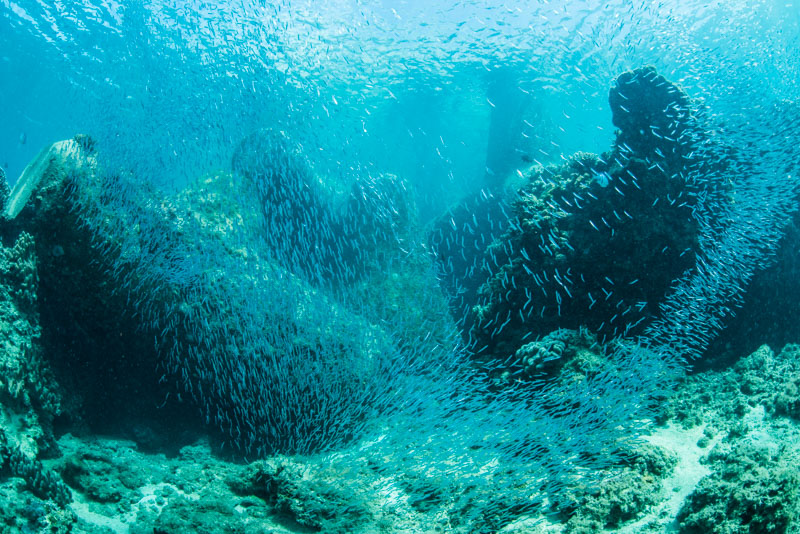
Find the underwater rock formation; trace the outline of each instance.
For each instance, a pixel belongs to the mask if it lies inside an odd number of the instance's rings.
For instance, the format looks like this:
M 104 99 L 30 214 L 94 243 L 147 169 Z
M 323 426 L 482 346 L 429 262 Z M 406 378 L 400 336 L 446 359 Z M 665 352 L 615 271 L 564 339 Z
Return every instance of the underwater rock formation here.
M 797 523 L 800 514 L 796 508 L 800 491 L 800 478 L 795 467 L 799 455 L 786 451 L 772 451 L 768 448 L 742 444 L 728 450 L 721 448 L 710 453 L 708 461 L 714 470 L 713 474 L 703 479 L 697 489 L 692 493 L 679 514 L 680 532 L 686 534 L 737 532 L 790 532 L 789 528 Z
M 3 349 L 0 361 L 0 396 L 5 402 L 0 403 L 0 423 L 5 429 L 14 430 L 14 440 L 28 454 L 46 456 L 53 453 L 53 427 L 57 419 L 64 416 L 65 408 L 71 407 L 64 397 L 64 390 L 54 379 L 52 362 L 48 360 L 41 338 L 42 332 L 39 315 L 37 259 L 32 238 L 29 234 L 23 233 L 7 247 L 0 245 L 0 343 Z
M 587 328 L 602 337 L 631 337 L 641 333 L 676 279 L 694 266 L 699 246 L 699 223 L 693 213 L 702 208 L 697 198 L 702 189 L 689 180 L 690 162 L 684 159 L 693 146 L 694 125 L 686 94 L 648 68 L 620 75 L 611 91 L 610 99 L 615 124 L 620 127 L 613 150 L 603 155 L 578 154 L 559 167 L 535 167 L 512 203 L 508 229 L 489 246 L 480 268 L 484 280 L 468 318 L 469 346 L 482 358 L 505 358 L 515 353 L 529 336 L 532 341 L 558 328 Z
M 609 93 L 609 102 L 612 113 L 612 123 L 618 128 L 615 143 L 617 147 L 624 147 L 642 159 L 649 158 L 663 166 L 665 162 L 678 169 L 688 166 L 684 159 L 692 160 L 690 154 L 697 149 L 698 138 L 704 134 L 693 116 L 691 100 L 681 89 L 658 74 L 653 67 L 644 67 L 619 75 Z
M 10 443 L 6 434 L 0 427 L 0 476 L 10 475 L 25 480 L 27 486 L 33 494 L 44 500 L 51 500 L 61 507 L 66 506 L 72 499 L 69 489 L 55 473 L 44 468 L 39 461 L 23 452 L 20 447 Z
M 435 222 L 430 239 L 453 313 L 469 351 L 480 361 L 503 361 L 507 367 L 520 368 L 526 355 L 516 351 L 558 329 L 589 329 L 602 342 L 621 336 L 662 352 L 652 357 L 678 369 L 684 361 L 699 358 L 733 315 L 753 274 L 770 264 L 798 198 L 794 179 L 769 181 L 761 175 L 775 171 L 768 160 L 757 163 L 750 147 L 723 143 L 700 105 L 648 66 L 620 75 L 609 92 L 613 123 L 619 128 L 612 150 L 601 155 L 577 153 L 561 165 L 531 167 L 514 195 L 482 195 L 478 201 L 468 199 Z M 774 152 L 785 156 L 785 142 Z
M 247 136 L 240 144 L 233 157 L 233 170 L 253 185 L 262 211 L 261 230 L 271 255 L 286 269 L 315 284 L 334 288 L 363 278 L 380 266 L 381 254 L 395 252 L 399 238 L 406 235 L 408 226 L 414 222 L 415 210 L 405 184 L 395 177 L 386 175 L 353 181 L 348 192 L 337 191 L 317 177 L 301 146 L 291 141 L 284 131 L 264 129 Z
M 87 197 L 100 193 L 103 178 L 98 168 L 96 155 L 79 137 L 46 147 L 25 170 L 17 182 L 6 206 L 1 226 L 6 242 L 11 243 L 27 237 L 36 266 L 36 299 L 37 325 L 41 332 L 37 344 L 61 387 L 70 392 L 67 400 L 71 408 L 64 411 L 65 423 L 78 424 L 83 417 L 96 428 L 115 431 L 128 414 L 151 415 L 156 422 L 155 399 L 162 398 L 167 392 L 158 384 L 157 361 L 152 339 L 134 318 L 134 311 L 129 305 L 129 297 L 117 284 L 119 271 L 115 272 L 103 254 L 116 249 L 123 238 L 137 230 L 132 226 L 121 232 L 96 237 L 81 219 L 77 191 Z M 165 419 L 182 412 L 164 410 Z M 120 215 L 104 212 L 104 217 L 116 217 Z M 115 182 L 110 178 L 107 187 Z
M 690 534 L 700 532 L 722 533 L 727 532 L 796 532 L 800 518 L 800 482 L 795 469 L 798 459 L 797 442 L 800 399 L 800 365 L 798 345 L 788 345 L 776 352 L 764 344 L 748 356 L 740 358 L 734 365 L 723 369 L 702 369 L 688 377 L 675 396 L 666 403 L 664 418 L 685 428 L 702 428 L 703 436 L 697 445 L 708 450 L 703 461 L 708 473 L 685 499 L 677 516 L 680 532 Z
M 87 411 L 96 414 L 128 402 L 132 390 L 148 412 L 172 399 L 187 399 L 207 425 L 218 429 L 228 447 L 245 454 L 263 454 L 266 450 L 304 451 L 333 447 L 356 435 L 370 415 L 394 408 L 390 393 L 401 353 L 387 333 L 348 310 L 275 261 L 260 232 L 271 225 L 265 219 L 268 208 L 257 202 L 282 175 L 253 183 L 251 173 L 220 174 L 204 178 L 190 188 L 170 197 L 143 188 L 127 177 L 102 173 L 92 151 L 77 141 L 65 141 L 45 150 L 18 182 L 6 208 L 5 234 L 31 233 L 39 260 L 43 340 L 50 353 L 65 352 L 60 369 L 63 378 L 92 400 Z M 111 388 L 80 371 L 87 367 L 115 382 Z M 366 218 L 362 202 L 348 212 Z M 303 230 L 318 234 L 332 229 L 321 225 Z M 181 403 L 168 405 L 180 411 Z
M 7 181 L 6 175 L 4 170 L 0 166 L 0 212 L 3 212 L 5 210 L 5 206 L 10 193 L 10 188 Z
M 0 479 L 10 476 L 24 480 L 26 488 L 39 498 L 51 500 L 62 507 L 71 500 L 69 491 L 56 475 L 42 466 L 38 458 L 47 458 L 57 454 L 54 432 L 55 419 L 63 416 L 66 406 L 63 398 L 68 397 L 53 376 L 52 365 L 47 359 L 40 341 L 41 330 L 39 323 L 37 294 L 38 290 L 37 264 L 32 237 L 24 232 L 8 247 L 0 243 L 0 345 L 2 349 L 0 356 Z
M 510 200 L 501 191 L 493 192 L 484 189 L 448 209 L 446 213 L 434 221 L 429 236 L 430 248 L 436 259 L 437 272 L 443 292 L 447 295 L 452 314 L 461 329 L 477 299 L 477 292 L 485 280 L 485 274 L 480 266 L 489 246 L 507 230 L 510 206 Z
M 161 449 L 157 435 L 172 421 L 189 421 L 183 429 L 206 425 L 216 447 L 245 460 L 277 453 L 330 451 L 375 431 L 348 452 L 352 464 L 334 473 L 297 467 L 290 461 L 264 461 L 229 486 L 247 502 L 209 497 L 213 511 L 196 506 L 180 492 L 199 486 L 182 481 L 158 489 L 156 505 L 128 506 L 152 482 L 120 461 L 116 453 L 73 453 L 50 468 L 36 463 L 52 441 L 13 427 L 0 441 L 0 475 L 20 479 L 33 494 L 62 503 L 70 500 L 56 471 L 71 488 L 106 510 L 138 508 L 147 519 L 145 530 L 185 530 L 209 521 L 220 531 L 242 524 L 230 511 L 276 514 L 294 528 L 373 531 L 388 515 L 376 502 L 391 494 L 401 512 L 458 532 L 525 531 L 524 518 L 551 507 L 573 531 L 617 527 L 646 513 L 672 466 L 668 453 L 634 449 L 657 405 L 675 384 L 669 344 L 646 330 L 662 315 L 669 315 L 664 338 L 703 345 L 692 319 L 705 326 L 717 316 L 699 314 L 686 303 L 728 304 L 743 277 L 739 268 L 765 250 L 714 246 L 741 242 L 736 216 L 709 227 L 709 201 L 724 204 L 730 191 L 723 165 L 706 159 L 709 149 L 677 89 L 647 68 L 621 76 L 611 94 L 634 93 L 677 96 L 665 127 L 647 105 L 627 107 L 620 95 L 615 111 L 654 121 L 648 135 L 619 132 L 617 145 L 605 156 L 578 154 L 562 166 L 534 169 L 512 204 L 492 203 L 489 194 L 438 221 L 435 249 L 461 258 L 446 262 L 446 290 L 469 304 L 462 326 L 480 361 L 463 358 L 420 242 L 414 241 L 413 209 L 399 181 L 389 177 L 359 180 L 344 192 L 323 187 L 302 151 L 282 132 L 264 131 L 243 143 L 233 162 L 234 171 L 208 174 L 181 191 L 164 193 L 126 173 L 107 173 L 89 138 L 81 137 L 49 147 L 34 161 L 4 205 L 2 311 L 23 329 L 4 363 L 11 379 L 1 384 L 23 406 L 15 411 L 3 404 L 3 424 L 27 410 L 56 426 L 103 428 L 98 420 L 113 418 L 138 445 Z M 797 417 L 797 385 L 794 379 L 774 399 L 774 412 Z M 201 470 L 190 450 L 185 459 L 207 483 L 219 479 L 216 469 Z M 37 351 L 46 364 L 32 383 Z M 744 261 L 719 262 L 745 250 Z M 63 403 L 74 403 L 65 421 Z M 717 247 L 732 255 L 712 256 Z

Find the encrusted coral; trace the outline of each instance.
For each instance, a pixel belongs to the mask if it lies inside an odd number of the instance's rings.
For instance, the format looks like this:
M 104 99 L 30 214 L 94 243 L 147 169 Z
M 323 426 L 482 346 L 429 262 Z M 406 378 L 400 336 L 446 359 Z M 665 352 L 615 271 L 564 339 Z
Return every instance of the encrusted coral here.
M 587 328 L 602 338 L 621 336 L 631 338 L 643 332 L 678 279 L 694 268 L 702 238 L 700 214 L 708 209 L 708 197 L 718 198 L 724 189 L 715 178 L 700 182 L 693 173 L 705 163 L 702 148 L 705 139 L 688 96 L 649 67 L 620 75 L 609 95 L 615 125 L 620 128 L 612 150 L 602 155 L 578 153 L 560 166 L 532 167 L 506 213 L 500 198 L 496 200 L 506 218 L 500 217 L 496 226 L 504 231 L 492 239 L 482 259 L 471 267 L 461 265 L 453 243 L 471 252 L 486 240 L 486 225 L 476 218 L 461 220 L 449 219 L 453 228 L 437 225 L 442 237 L 435 238 L 445 271 L 480 277 L 484 280 L 468 309 L 464 329 L 470 349 L 482 360 L 509 357 L 529 339 L 534 340 L 558 328 Z
M 16 477 L 22 478 L 31 492 L 38 497 L 51 500 L 60 506 L 66 506 L 72 499 L 70 491 L 57 474 L 44 468 L 40 462 L 25 453 L 9 439 L 4 431 L 0 428 L 0 475 L 4 474 Z
M 708 533 L 717 534 L 743 534 L 756 532 L 785 533 L 794 531 L 800 518 L 800 475 L 796 471 L 797 453 L 786 449 L 777 451 L 755 445 L 740 445 L 733 447 L 717 446 L 708 459 L 714 472 L 702 480 L 698 488 L 689 496 L 678 517 L 681 533 L 690 534 Z

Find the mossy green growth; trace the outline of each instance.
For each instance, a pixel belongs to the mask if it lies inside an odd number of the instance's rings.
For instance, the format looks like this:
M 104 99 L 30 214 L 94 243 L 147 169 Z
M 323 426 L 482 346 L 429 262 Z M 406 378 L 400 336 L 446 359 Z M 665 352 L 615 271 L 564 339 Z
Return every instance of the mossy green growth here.
M 323 468 L 307 468 L 288 459 L 277 458 L 254 463 L 249 466 L 243 479 L 231 480 L 231 487 L 236 493 L 255 495 L 265 500 L 276 512 L 285 524 L 293 524 L 316 531 L 336 533 L 343 533 L 357 530 L 366 525 L 374 522 L 375 518 L 367 504 L 367 494 L 361 484 L 355 480 L 349 481 L 339 478 L 340 474 L 332 470 L 328 472 Z
M 714 472 L 702 480 L 697 488 L 688 498 L 678 516 L 681 534 L 722 534 L 783 533 L 796 532 L 800 515 L 800 475 L 795 468 L 800 457 L 797 452 L 786 449 L 774 450 L 750 444 L 743 444 L 732 447 L 717 446 L 708 457 Z
M 706 413 L 714 413 L 713 421 L 709 421 L 716 429 L 741 434 L 742 419 L 752 407 L 762 405 L 772 417 L 789 417 L 796 421 L 800 420 L 800 354 L 800 345 L 788 344 L 778 354 L 765 344 L 751 354 L 739 360 L 729 369 L 718 372 L 699 373 L 688 376 L 675 395 L 664 405 L 660 420 L 672 419 L 688 428 L 706 422 L 707 416 L 697 406 L 703 406 Z
M 602 156 L 579 153 L 560 166 L 533 168 L 512 205 L 512 217 L 507 231 L 489 247 L 484 263 L 487 279 L 479 291 L 479 303 L 472 308 L 471 322 L 475 348 L 483 355 L 506 358 L 521 346 L 525 335 L 542 336 L 559 327 L 576 329 L 583 326 L 603 336 L 634 334 L 645 325 L 638 320 L 654 314 L 671 284 L 692 266 L 698 247 L 698 223 L 692 215 L 691 188 L 682 177 L 668 174 L 663 167 L 617 149 Z
M 646 444 L 642 444 L 631 450 L 628 465 L 615 468 L 613 477 L 601 485 L 590 487 L 577 487 L 571 493 L 572 503 L 569 507 L 572 511 L 566 523 L 565 532 L 569 534 L 588 534 L 618 528 L 628 521 L 636 519 L 662 500 L 662 479 L 670 475 L 677 463 L 677 458 L 662 448 Z

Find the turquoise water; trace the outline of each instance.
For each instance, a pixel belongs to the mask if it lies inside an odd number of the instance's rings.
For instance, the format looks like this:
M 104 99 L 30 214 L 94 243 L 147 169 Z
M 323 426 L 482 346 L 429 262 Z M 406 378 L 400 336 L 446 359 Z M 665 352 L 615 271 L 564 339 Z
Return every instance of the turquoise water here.
M 481 185 L 485 172 L 489 114 L 494 109 L 487 99 L 494 78 L 503 86 L 497 105 L 510 108 L 509 144 L 547 164 L 579 150 L 601 152 L 614 137 L 606 97 L 610 80 L 626 70 L 648 64 L 704 101 L 715 114 L 741 113 L 763 101 L 794 98 L 797 9 L 793 3 L 688 2 L 677 3 L 583 2 L 459 3 L 394 2 L 254 3 L 56 3 L 5 2 L 3 19 L 2 98 L 6 104 L 2 131 L 3 163 L 12 183 L 41 146 L 79 131 L 89 131 L 126 163 L 168 182 L 227 162 L 238 139 L 264 123 L 280 124 L 320 152 L 317 161 L 346 175 L 371 171 L 394 172 L 428 189 L 439 201 L 452 201 Z M 519 166 L 511 150 L 498 172 L 506 173 Z
M 485 488 L 485 494 L 459 501 L 460 529 L 493 532 L 525 512 L 568 509 L 570 490 L 601 485 L 662 416 L 659 411 L 687 373 L 749 354 L 763 343 L 797 343 L 797 248 L 800 6 L 792 2 L 349 2 L 0 2 L 0 160 L 18 207 L 28 201 L 21 186 L 34 181 L 36 155 L 56 141 L 76 139 L 49 152 L 66 209 L 33 203 L 45 216 L 4 208 L 10 229 L 31 232 L 39 248 L 43 342 L 60 380 L 67 376 L 80 392 L 84 422 L 96 432 L 124 433 L 129 423 L 185 426 L 208 434 L 219 456 L 239 463 L 280 454 L 312 455 L 357 450 L 377 474 L 400 477 L 409 495 L 438 502 L 436 483 Z

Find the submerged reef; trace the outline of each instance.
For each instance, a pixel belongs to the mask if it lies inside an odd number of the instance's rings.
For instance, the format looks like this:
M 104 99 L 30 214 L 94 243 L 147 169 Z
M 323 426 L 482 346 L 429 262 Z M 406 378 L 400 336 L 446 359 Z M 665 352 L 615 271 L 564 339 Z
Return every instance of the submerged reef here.
M 751 354 L 740 358 L 728 369 L 702 370 L 688 377 L 665 407 L 663 417 L 687 429 L 702 429 L 702 434 L 696 445 L 704 451 L 705 474 L 683 503 L 677 518 L 681 533 L 795 532 L 800 526 L 800 484 L 795 467 L 800 453 L 797 446 L 800 435 L 797 386 L 800 369 L 798 345 L 788 345 L 776 352 L 764 344 Z
M 75 195 L 77 184 L 86 192 L 99 192 L 99 174 L 96 156 L 83 136 L 46 147 L 27 168 L 18 181 L 5 207 L 2 234 L 6 243 L 29 241 L 30 256 L 35 263 L 36 327 L 40 330 L 36 342 L 58 384 L 71 392 L 69 409 L 59 410 L 63 425 L 75 425 L 84 420 L 99 429 L 118 431 L 124 416 L 136 413 L 160 420 L 153 399 L 165 397 L 166 391 L 158 382 L 157 356 L 153 348 L 153 337 L 143 335 L 147 330 L 136 317 L 126 290 L 117 284 L 118 278 L 109 264 L 103 260 L 103 243 L 107 250 L 113 250 L 126 234 L 110 233 L 99 244 L 80 217 L 80 209 Z M 186 413 L 177 404 L 161 413 L 166 420 Z M 120 215 L 106 212 L 104 216 L 124 222 Z M 125 228 L 127 233 L 135 232 L 135 226 Z
M 560 166 L 534 167 L 512 202 L 506 231 L 489 245 L 479 267 L 483 281 L 467 314 L 464 326 L 471 349 L 482 359 L 507 358 L 519 349 L 527 338 L 537 339 L 555 329 L 585 327 L 605 339 L 618 336 L 629 337 L 641 334 L 676 280 L 695 265 L 699 244 L 700 223 L 693 213 L 704 208 L 698 196 L 707 192 L 689 177 L 697 157 L 686 155 L 698 151 L 701 138 L 686 94 L 647 68 L 619 76 L 609 96 L 614 123 L 620 128 L 613 149 L 604 155 L 577 154 Z
M 649 67 L 622 74 L 609 92 L 617 139 L 605 155 L 578 153 L 560 165 L 528 168 L 512 193 L 480 191 L 434 223 L 427 243 L 406 183 L 388 174 L 335 181 L 319 176 L 308 149 L 278 130 L 261 130 L 241 141 L 228 168 L 207 173 L 180 190 L 163 191 L 125 169 L 109 168 L 89 136 L 81 136 L 47 147 L 27 168 L 13 190 L 0 189 L 3 218 L 0 222 L 0 309 L 5 347 L 0 385 L 0 499 L 14 487 L 31 499 L 24 522 L 5 513 L 2 521 L 19 528 L 77 523 L 89 533 L 101 517 L 136 517 L 128 532 L 160 531 L 537 532 L 546 516 L 564 532 L 655 531 L 678 518 L 685 533 L 716 523 L 715 496 L 741 483 L 754 491 L 727 505 L 751 509 L 758 501 L 764 518 L 779 506 L 794 506 L 795 494 L 752 479 L 774 474 L 794 488 L 782 467 L 794 456 L 773 450 L 754 452 L 746 463 L 764 465 L 732 481 L 730 472 L 747 468 L 733 459 L 754 434 L 738 424 L 703 425 L 699 376 L 683 372 L 725 325 L 755 271 L 767 265 L 795 205 L 791 181 L 761 191 L 741 148 L 720 143 L 706 125 L 700 105 Z M 798 415 L 798 383 L 789 358 L 759 366 L 753 358 L 731 370 L 742 383 L 732 409 L 707 403 L 712 417 L 749 416 L 760 405 L 771 432 Z M 787 512 L 771 523 L 751 523 L 786 532 L 796 519 Z M 731 513 L 730 524 L 747 525 L 752 516 Z M 709 374 L 721 392 L 732 380 Z M 655 422 L 686 425 L 682 435 Z M 705 472 L 699 459 L 714 450 Z M 97 439 L 100 432 L 124 438 Z
M 371 270 L 382 268 L 381 256 L 393 252 L 398 240 L 407 235 L 406 226 L 412 223 L 415 210 L 407 186 L 395 177 L 386 175 L 353 181 L 347 192 L 335 189 L 315 174 L 311 163 L 298 143 L 292 141 L 285 132 L 272 129 L 264 129 L 250 135 L 240 143 L 233 157 L 233 171 L 252 184 L 260 209 L 260 229 L 270 255 L 286 269 L 310 281 L 333 289 L 367 276 Z
M 479 289 L 478 303 L 471 310 L 470 324 L 474 351 L 496 357 L 514 353 L 524 335 L 541 336 L 558 327 L 575 328 L 583 326 L 606 337 L 627 336 L 641 331 L 644 318 L 653 316 L 672 282 L 693 265 L 697 246 L 697 222 L 690 216 L 693 207 L 683 182 L 654 168 L 649 170 L 646 163 L 632 154 L 627 158 L 618 152 L 607 156 L 614 163 L 610 166 L 600 157 L 579 154 L 559 170 L 538 170 L 512 206 L 513 217 L 505 234 L 490 246 L 484 268 L 488 280 Z M 662 198 L 671 198 L 673 202 L 657 202 Z
M 701 481 L 698 487 L 690 496 L 678 517 L 682 532 L 686 534 L 736 532 L 788 532 L 797 525 L 800 512 L 797 507 L 800 496 L 800 475 L 796 471 L 797 452 L 778 451 L 743 443 L 734 447 L 721 447 L 712 451 L 707 460 L 715 472 Z
M 37 255 L 43 259 L 39 269 L 45 344 L 54 352 L 64 347 L 71 352 L 60 369 L 69 380 L 80 383 L 82 391 L 95 389 L 82 378 L 80 368 L 105 369 L 108 377 L 129 376 L 123 388 L 133 388 L 134 377 L 146 378 L 142 399 L 163 405 L 171 397 L 188 399 L 200 411 L 203 422 L 222 431 L 226 445 L 245 454 L 261 456 L 266 450 L 305 451 L 334 446 L 353 437 L 369 417 L 394 409 L 391 392 L 398 387 L 392 379 L 401 354 L 390 335 L 316 288 L 313 280 L 291 271 L 287 265 L 330 265 L 315 256 L 288 258 L 264 244 L 282 234 L 290 241 L 304 238 L 301 234 L 287 235 L 287 225 L 299 222 L 283 209 L 286 198 L 276 198 L 281 188 L 297 186 L 281 181 L 287 173 L 297 179 L 290 152 L 280 152 L 283 174 L 223 173 L 205 177 L 189 188 L 169 197 L 140 187 L 126 177 L 99 172 L 92 151 L 77 141 L 67 141 L 44 151 L 19 181 L 7 207 L 8 233 L 29 232 L 36 236 Z M 115 406 L 119 390 L 102 387 L 89 395 L 99 406 Z M 325 237 L 329 220 L 323 217 L 320 230 L 304 223 L 296 230 Z M 363 217 L 364 203 L 351 201 L 347 217 Z M 268 216 L 288 221 L 276 230 Z M 312 243 L 306 252 L 330 249 Z M 316 204 L 316 200 L 301 195 L 302 202 Z
M 456 320 L 472 356 L 481 361 L 504 360 L 511 369 L 524 361 L 523 346 L 561 328 L 590 330 L 602 342 L 621 336 L 663 353 L 655 358 L 675 361 L 697 358 L 722 329 L 733 307 L 741 303 L 743 288 L 774 253 L 796 199 L 796 188 L 790 180 L 778 186 L 783 192 L 759 190 L 764 184 L 750 178 L 746 150 L 720 142 L 700 105 L 649 66 L 619 75 L 609 94 L 613 122 L 618 128 L 612 149 L 601 155 L 578 153 L 560 165 L 534 166 L 512 183 L 518 188 L 510 193 L 484 194 L 477 217 L 470 199 L 448 212 L 435 226 L 431 239 Z M 493 210 L 504 213 L 488 227 L 480 216 Z M 763 225 L 764 212 L 775 222 Z

